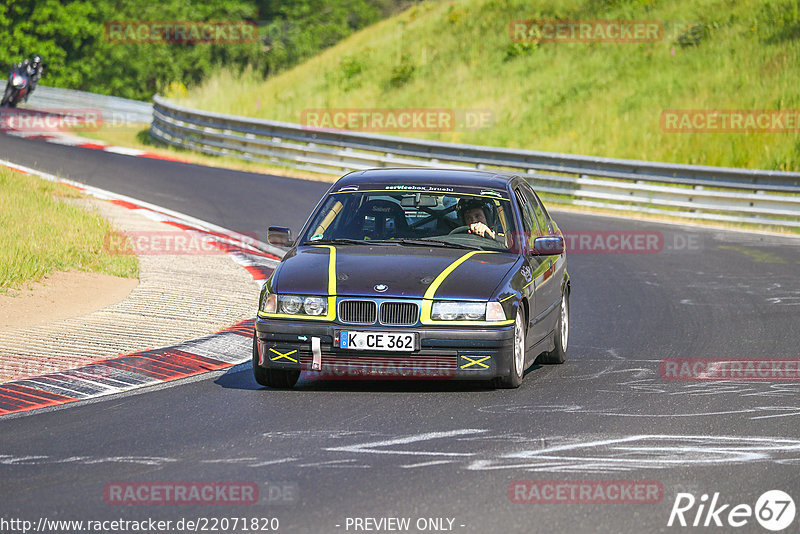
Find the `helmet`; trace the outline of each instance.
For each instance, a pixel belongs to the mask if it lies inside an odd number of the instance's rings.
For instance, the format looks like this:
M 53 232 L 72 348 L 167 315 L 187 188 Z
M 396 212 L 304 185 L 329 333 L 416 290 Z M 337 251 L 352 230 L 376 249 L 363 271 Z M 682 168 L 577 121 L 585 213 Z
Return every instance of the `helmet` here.
M 490 202 L 482 199 L 471 197 L 467 197 L 459 199 L 457 206 L 457 212 L 460 220 L 465 222 L 465 214 L 469 211 L 478 208 L 482 209 L 485 217 L 489 226 L 492 226 L 494 210 Z
M 42 59 L 40 55 L 36 54 L 34 54 L 31 59 L 31 64 L 34 68 L 38 68 L 42 63 Z

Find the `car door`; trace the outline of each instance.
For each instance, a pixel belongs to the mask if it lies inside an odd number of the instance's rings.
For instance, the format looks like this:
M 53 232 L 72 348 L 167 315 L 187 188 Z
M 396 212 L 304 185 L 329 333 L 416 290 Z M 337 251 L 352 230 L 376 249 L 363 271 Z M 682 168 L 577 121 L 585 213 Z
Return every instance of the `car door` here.
M 547 256 L 538 256 L 540 263 L 536 278 L 537 316 L 541 323 L 541 328 L 537 328 L 537 332 L 545 331 L 542 335 L 546 335 L 556 327 L 561 296 L 561 281 L 564 275 L 565 262 L 559 262 L 561 255 L 551 255 Z M 558 234 L 553 224 L 541 201 L 528 183 L 522 183 L 521 187 L 526 196 L 533 211 L 541 235 L 545 236 Z
M 522 247 L 525 264 L 522 269 L 528 284 L 523 292 L 528 299 L 529 305 L 529 313 L 527 329 L 527 335 L 528 345 L 531 346 L 537 343 L 546 336 L 549 332 L 541 319 L 546 306 L 546 300 L 539 295 L 538 284 L 536 280 L 537 276 L 541 279 L 543 271 L 543 261 L 546 257 L 533 255 L 534 247 L 534 240 L 541 234 L 533 207 L 523 188 L 523 182 L 519 182 L 514 187 L 514 193 L 518 205 L 523 227 L 522 242 Z

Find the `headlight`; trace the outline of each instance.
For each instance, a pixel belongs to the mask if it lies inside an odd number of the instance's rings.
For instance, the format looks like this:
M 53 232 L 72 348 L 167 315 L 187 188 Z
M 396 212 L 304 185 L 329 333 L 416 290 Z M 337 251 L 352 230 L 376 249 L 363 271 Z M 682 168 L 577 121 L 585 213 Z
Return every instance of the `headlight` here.
M 434 320 L 450 321 L 455 320 L 485 320 L 487 304 L 484 302 L 460 302 L 442 301 L 433 303 L 431 317 Z
M 24 78 L 18 75 L 15 75 L 12 79 L 12 86 L 15 87 L 19 87 L 23 86 L 25 82 Z
M 267 293 L 267 296 L 262 304 L 262 311 L 269 313 L 278 313 L 292 315 L 326 316 L 328 309 L 328 303 L 326 297 L 314 296 L 284 295 L 276 295 Z
M 325 315 L 327 312 L 327 302 L 325 298 L 319 297 L 306 297 L 304 300 L 303 308 L 306 314 L 314 316 Z
M 303 303 L 302 297 L 291 295 L 283 295 L 279 297 L 279 309 L 280 313 L 284 313 L 293 315 L 298 313 Z

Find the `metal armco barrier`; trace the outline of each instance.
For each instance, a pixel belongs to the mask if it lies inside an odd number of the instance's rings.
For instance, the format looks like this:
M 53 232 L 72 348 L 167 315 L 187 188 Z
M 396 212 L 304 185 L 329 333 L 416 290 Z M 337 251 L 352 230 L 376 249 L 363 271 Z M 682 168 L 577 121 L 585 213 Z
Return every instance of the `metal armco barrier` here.
M 309 171 L 337 175 L 353 170 L 381 167 L 418 167 L 461 168 L 510 171 L 524 176 L 545 196 L 558 195 L 554 200 L 575 205 L 719 221 L 800 227 L 800 172 L 788 172 L 711 167 L 606 158 L 448 143 L 342 130 L 321 130 L 297 124 L 221 114 L 182 107 L 156 95 L 150 134 L 162 142 L 214 155 L 228 156 Z
M 60 108 L 96 109 L 102 112 L 104 125 L 109 127 L 134 123 L 150 123 L 152 119 L 152 103 L 81 91 L 39 85 L 28 103 L 20 107 L 37 109 Z

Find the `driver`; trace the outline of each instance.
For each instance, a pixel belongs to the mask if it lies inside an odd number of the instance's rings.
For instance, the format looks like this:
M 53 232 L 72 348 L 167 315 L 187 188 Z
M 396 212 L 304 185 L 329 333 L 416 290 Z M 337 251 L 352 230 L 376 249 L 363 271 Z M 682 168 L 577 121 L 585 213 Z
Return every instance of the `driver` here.
M 487 202 L 474 198 L 459 199 L 458 206 L 458 213 L 464 224 L 469 226 L 469 233 L 475 234 L 484 237 L 496 239 L 496 232 L 489 227 L 488 219 L 491 212 L 491 207 Z

